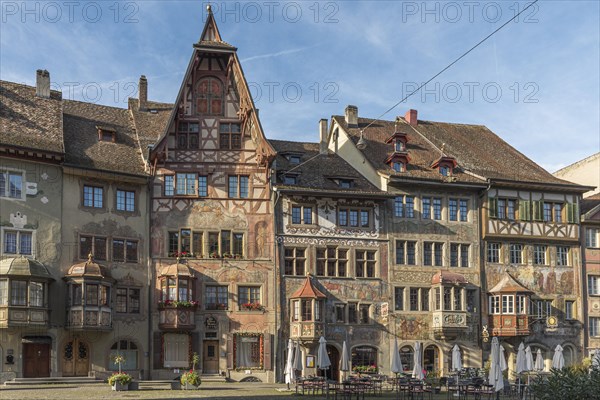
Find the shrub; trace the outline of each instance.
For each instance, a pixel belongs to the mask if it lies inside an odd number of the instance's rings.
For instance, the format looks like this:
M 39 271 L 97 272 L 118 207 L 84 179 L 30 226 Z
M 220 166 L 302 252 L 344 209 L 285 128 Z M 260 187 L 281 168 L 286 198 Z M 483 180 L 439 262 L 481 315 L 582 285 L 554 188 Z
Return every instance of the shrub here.
M 534 379 L 530 385 L 530 390 L 537 400 L 553 400 L 557 399 L 566 400 L 579 400 L 583 399 L 590 400 L 600 400 L 600 369 L 597 368 L 589 370 L 579 367 L 573 367 L 569 368 L 564 368 L 560 370 L 552 369 L 550 375 L 541 377 Z
M 112 386 L 116 383 L 118 383 L 122 385 L 126 385 L 132 382 L 133 379 L 132 376 L 126 373 L 125 373 L 116 372 L 108 378 L 108 383 L 111 387 Z
M 197 386 L 201 384 L 201 380 L 199 374 L 194 370 L 188 370 L 190 371 L 186 372 L 181 376 L 180 381 L 182 385 L 188 384 L 192 385 Z

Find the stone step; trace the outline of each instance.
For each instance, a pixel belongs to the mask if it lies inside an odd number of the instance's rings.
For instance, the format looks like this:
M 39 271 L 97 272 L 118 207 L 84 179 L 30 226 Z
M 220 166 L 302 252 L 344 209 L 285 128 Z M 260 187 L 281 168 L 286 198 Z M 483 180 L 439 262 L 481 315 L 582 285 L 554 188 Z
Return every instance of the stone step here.
M 224 376 L 217 374 L 203 374 L 199 377 L 201 377 L 202 382 L 228 382 L 227 378 Z
M 4 384 L 5 386 L 18 385 L 59 384 L 85 384 L 100 383 L 103 381 L 90 377 L 44 377 L 40 378 L 16 378 L 10 381 L 6 381 Z

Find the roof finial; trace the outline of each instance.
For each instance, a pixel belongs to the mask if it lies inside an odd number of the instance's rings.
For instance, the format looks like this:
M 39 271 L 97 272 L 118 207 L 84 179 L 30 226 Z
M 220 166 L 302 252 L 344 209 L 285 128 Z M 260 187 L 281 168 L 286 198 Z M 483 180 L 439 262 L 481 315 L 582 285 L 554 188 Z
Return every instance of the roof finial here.
M 446 143 L 444 143 L 446 142 L 442 143 L 441 150 L 442 155 L 445 155 L 444 151 L 445 149 Z
M 206 7 L 208 14 L 212 14 L 212 8 L 210 3 L 208 3 Z

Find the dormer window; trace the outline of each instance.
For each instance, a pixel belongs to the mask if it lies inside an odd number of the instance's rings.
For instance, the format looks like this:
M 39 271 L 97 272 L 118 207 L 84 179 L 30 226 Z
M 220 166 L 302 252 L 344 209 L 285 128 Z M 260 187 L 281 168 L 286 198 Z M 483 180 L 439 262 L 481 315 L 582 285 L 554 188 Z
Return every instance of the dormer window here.
M 406 150 L 406 147 L 405 142 L 404 142 L 400 139 L 396 139 L 395 142 L 395 151 L 398 152 L 402 152 Z
M 450 176 L 451 174 L 451 169 L 449 166 L 445 165 L 439 167 L 439 171 L 442 176 Z
M 295 175 L 284 175 L 283 178 L 283 183 L 286 185 L 296 185 L 298 180 L 298 177 Z
M 392 167 L 395 172 L 405 172 L 405 167 L 406 169 L 405 163 L 397 161 L 392 163 Z
M 453 175 L 454 170 L 457 166 L 456 158 L 449 156 L 443 155 L 435 161 L 430 167 L 438 170 L 440 174 L 444 177 L 449 177 Z
M 115 136 L 116 132 L 113 128 L 97 126 L 98 132 L 98 139 L 99 141 L 108 142 L 115 142 Z
M 338 186 L 339 184 L 340 188 L 348 188 L 348 189 L 352 187 L 352 182 L 354 182 L 350 179 L 339 179 L 338 182 Z
M 295 165 L 300 164 L 301 160 L 301 156 L 297 155 L 289 155 L 288 158 L 288 162 L 289 160 L 290 164 L 294 164 Z

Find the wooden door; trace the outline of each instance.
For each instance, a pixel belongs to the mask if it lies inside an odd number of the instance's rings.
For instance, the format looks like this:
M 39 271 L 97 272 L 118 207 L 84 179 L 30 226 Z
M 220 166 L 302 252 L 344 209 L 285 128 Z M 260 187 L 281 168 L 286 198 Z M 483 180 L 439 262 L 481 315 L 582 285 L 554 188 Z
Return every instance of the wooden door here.
M 202 370 L 204 374 L 217 374 L 219 371 L 219 341 L 211 341 L 205 340 L 203 346 L 203 361 Z
M 340 362 L 341 360 L 339 351 L 335 347 L 331 345 L 326 346 L 327 353 L 331 363 L 331 366 L 327 370 L 323 370 L 317 369 L 317 376 L 324 376 L 328 378 L 326 379 L 337 381 L 339 380 L 339 374 Z
M 23 366 L 23 376 L 26 378 L 50 377 L 50 344 L 36 343 L 24 343 L 23 348 L 24 363 Z
M 63 349 L 63 376 L 88 376 L 89 368 L 89 347 L 86 343 L 78 339 L 75 339 L 66 343 Z

